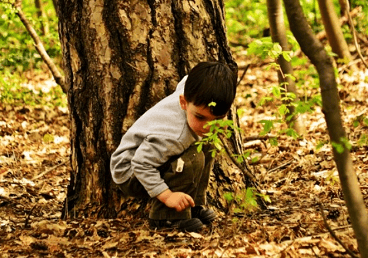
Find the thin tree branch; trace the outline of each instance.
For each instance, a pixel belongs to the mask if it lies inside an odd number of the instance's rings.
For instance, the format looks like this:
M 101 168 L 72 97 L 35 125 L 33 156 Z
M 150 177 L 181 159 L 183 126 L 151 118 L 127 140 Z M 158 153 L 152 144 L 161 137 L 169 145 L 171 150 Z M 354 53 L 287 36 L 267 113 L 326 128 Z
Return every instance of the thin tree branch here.
M 35 43 L 35 47 L 38 52 L 47 65 L 51 72 L 57 84 L 60 85 L 64 93 L 65 93 L 69 90 L 65 84 L 65 80 L 50 57 L 47 53 L 37 33 L 31 25 L 22 10 L 21 4 L 21 0 L 17 0 L 16 3 L 13 4 L 17 11 L 17 14 L 20 19 L 27 30 L 30 34 Z
M 351 250 L 347 248 L 345 244 L 341 241 L 335 233 L 330 227 L 327 221 L 325 214 L 324 215 L 323 207 L 322 203 L 318 200 L 317 199 L 317 203 L 321 211 L 321 213 L 325 226 L 331 235 L 346 251 L 350 256 L 354 258 L 358 258 Z
M 244 175 L 252 181 L 255 182 L 256 180 L 255 176 L 251 173 L 249 168 L 246 165 L 245 167 L 237 161 L 237 160 L 234 156 L 226 142 L 223 135 L 219 135 L 222 143 L 224 147 L 226 152 L 236 166 L 242 171 Z
M 244 69 L 244 70 L 237 83 L 237 87 L 243 79 L 247 71 L 250 66 L 250 64 L 247 64 Z
M 364 59 L 360 50 L 360 47 L 358 43 L 357 38 L 356 32 L 352 19 L 351 15 L 349 11 L 347 11 L 348 21 L 348 22 L 350 26 L 351 31 L 353 35 L 353 38 L 355 46 L 357 50 L 357 52 L 364 65 L 368 68 L 368 65 Z M 347 5 L 347 10 L 350 10 L 350 5 L 348 0 L 345 0 L 345 1 Z
M 36 176 L 31 179 L 34 180 L 35 180 L 43 176 L 57 168 L 63 165 L 69 161 L 70 160 L 67 160 L 63 161 L 63 162 L 56 165 Z

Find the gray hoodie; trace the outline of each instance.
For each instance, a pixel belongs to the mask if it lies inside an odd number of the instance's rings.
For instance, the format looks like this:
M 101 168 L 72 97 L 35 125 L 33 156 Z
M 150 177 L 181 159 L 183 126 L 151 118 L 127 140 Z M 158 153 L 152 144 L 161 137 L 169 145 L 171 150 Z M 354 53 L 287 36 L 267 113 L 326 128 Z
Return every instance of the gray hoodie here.
M 114 182 L 117 184 L 121 184 L 125 182 L 134 174 L 147 191 L 150 197 L 155 197 L 169 188 L 161 177 L 158 168 L 170 159 L 170 157 L 179 155 L 192 145 L 198 138 L 188 125 L 185 111 L 181 109 L 179 101 L 179 95 L 184 93 L 184 87 L 187 75 L 178 84 L 175 92 L 162 100 L 150 109 L 139 118 L 123 136 L 120 144 L 111 157 L 110 168 Z

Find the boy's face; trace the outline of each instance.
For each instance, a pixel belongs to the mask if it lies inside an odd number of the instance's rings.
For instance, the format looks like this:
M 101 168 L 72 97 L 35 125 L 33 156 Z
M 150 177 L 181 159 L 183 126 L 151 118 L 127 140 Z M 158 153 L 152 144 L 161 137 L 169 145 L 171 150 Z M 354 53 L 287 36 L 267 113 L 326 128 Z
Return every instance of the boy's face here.
M 205 128 L 203 127 L 207 124 L 206 123 L 216 119 L 222 119 L 226 116 L 215 116 L 211 113 L 210 108 L 211 107 L 205 106 L 196 106 L 192 103 L 191 102 L 187 102 L 184 96 L 185 95 L 180 95 L 180 105 L 182 109 L 186 111 L 187 121 L 189 126 L 198 136 L 202 137 L 205 133 L 209 132 L 210 127 L 209 126 Z

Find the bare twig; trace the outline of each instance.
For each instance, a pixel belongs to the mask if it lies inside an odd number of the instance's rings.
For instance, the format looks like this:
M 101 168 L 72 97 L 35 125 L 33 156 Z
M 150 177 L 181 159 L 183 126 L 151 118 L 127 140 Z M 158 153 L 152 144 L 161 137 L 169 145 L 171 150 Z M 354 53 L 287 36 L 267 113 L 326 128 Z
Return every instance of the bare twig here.
M 282 168 L 283 168 L 291 164 L 292 162 L 292 160 L 290 160 L 276 167 L 269 170 L 268 169 L 268 173 L 270 173 Z
M 32 213 L 35 208 L 36 208 L 37 204 L 35 204 L 31 209 L 29 212 L 29 213 L 26 218 L 25 221 L 25 228 L 28 228 L 29 226 L 29 220 Z
M 245 137 L 243 138 L 244 142 L 256 140 L 264 140 L 272 138 L 277 138 L 277 136 L 275 135 L 268 134 L 266 135 L 262 135 L 264 136 L 257 135 Z
M 330 227 L 328 224 L 326 217 L 323 210 L 323 206 L 321 202 L 318 200 L 317 199 L 317 203 L 321 211 L 321 213 L 325 226 L 331 235 L 346 251 L 350 256 L 354 258 L 358 258 L 351 250 L 347 248 L 345 244 L 341 241 L 335 233 Z
M 250 179 L 250 180 L 255 182 L 256 180 L 255 176 L 251 173 L 250 169 L 246 166 L 245 167 L 241 164 L 238 161 L 234 156 L 229 147 L 227 144 L 226 140 L 225 140 L 223 135 L 220 135 L 220 138 L 222 143 L 224 147 L 226 152 L 233 162 L 243 173 L 246 177 Z
M 31 179 L 34 180 L 35 180 L 43 176 L 52 171 L 60 166 L 64 165 L 68 160 L 66 160 L 61 163 L 56 165 L 36 176 Z
M 66 93 L 68 90 L 67 86 L 66 86 L 64 77 L 61 75 L 58 69 L 50 57 L 47 53 L 37 33 L 31 25 L 22 10 L 21 4 L 21 0 L 17 0 L 16 3 L 13 4 L 17 11 L 17 14 L 20 19 L 27 30 L 30 34 L 32 38 L 35 43 L 35 47 L 38 52 L 47 65 L 51 72 L 57 84 L 61 86 L 62 90 Z
M 353 36 L 354 43 L 358 54 L 364 65 L 368 68 L 368 65 L 364 59 L 364 58 L 361 53 L 359 44 L 358 44 L 356 32 L 352 19 L 352 17 L 349 11 L 347 13 L 349 23 Z M 345 0 L 345 1 L 347 5 L 347 10 L 350 10 L 350 5 L 348 0 Z
M 243 79 L 250 65 L 251 64 L 247 64 L 244 69 L 244 70 L 237 83 L 237 87 Z

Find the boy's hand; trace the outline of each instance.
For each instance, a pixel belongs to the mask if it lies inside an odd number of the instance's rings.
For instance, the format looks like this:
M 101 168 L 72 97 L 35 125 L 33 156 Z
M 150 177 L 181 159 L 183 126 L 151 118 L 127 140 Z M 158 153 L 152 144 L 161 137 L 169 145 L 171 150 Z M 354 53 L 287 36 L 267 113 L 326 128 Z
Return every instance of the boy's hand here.
M 168 189 L 163 192 L 156 197 L 167 206 L 167 207 L 177 209 L 175 210 L 179 212 L 184 210 L 189 207 L 194 207 L 195 205 L 194 201 L 191 196 L 182 192 L 173 192 L 169 189 Z

